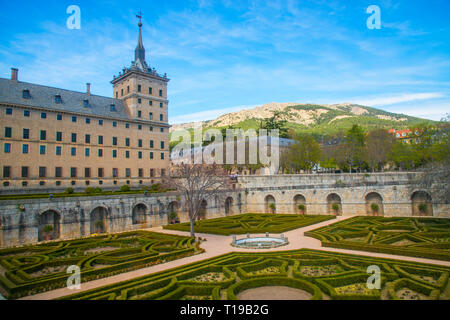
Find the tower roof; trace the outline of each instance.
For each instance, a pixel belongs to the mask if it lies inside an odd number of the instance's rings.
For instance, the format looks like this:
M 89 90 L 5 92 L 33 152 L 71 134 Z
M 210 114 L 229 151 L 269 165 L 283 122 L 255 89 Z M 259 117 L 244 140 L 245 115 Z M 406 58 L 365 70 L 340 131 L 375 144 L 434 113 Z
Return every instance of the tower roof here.
M 145 60 L 145 50 L 142 39 L 142 34 L 141 27 L 142 29 L 142 24 L 140 21 L 138 25 L 139 27 L 139 31 L 138 42 L 137 46 L 135 50 L 135 60 L 133 64 L 134 66 L 143 71 L 144 71 L 148 68 L 147 64 Z

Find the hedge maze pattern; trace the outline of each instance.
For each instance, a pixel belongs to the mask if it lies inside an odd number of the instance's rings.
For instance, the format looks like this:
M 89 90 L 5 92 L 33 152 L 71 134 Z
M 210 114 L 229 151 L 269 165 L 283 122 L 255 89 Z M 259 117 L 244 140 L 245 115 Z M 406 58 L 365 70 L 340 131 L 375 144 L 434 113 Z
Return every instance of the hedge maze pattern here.
M 450 288 L 448 280 L 450 268 L 403 261 L 360 256 L 305 249 L 300 250 L 264 253 L 231 253 L 158 273 L 72 295 L 61 299 L 90 300 L 166 300 L 188 299 L 201 300 L 215 300 L 238 299 L 240 293 L 248 289 L 270 286 L 284 286 L 300 289 L 309 293 L 312 299 L 430 299 L 450 299 Z M 381 272 L 381 289 L 367 289 L 366 282 L 371 273 L 367 273 L 367 266 L 377 265 Z
M 196 221 L 194 228 L 195 232 L 204 233 L 224 235 L 254 233 L 263 233 L 267 232 L 274 233 L 279 233 L 303 227 L 335 218 L 335 216 L 329 215 L 304 215 L 282 214 L 256 214 L 249 213 L 245 214 L 237 215 L 227 217 Z M 190 230 L 190 225 L 188 221 L 187 223 L 168 225 L 164 226 L 165 229 L 188 231 Z
M 377 252 L 418 257 L 450 261 L 450 219 L 442 218 L 411 218 L 389 217 L 354 217 L 347 220 L 306 232 L 304 234 L 321 240 L 323 246 L 330 247 Z
M 81 281 L 83 282 L 149 266 L 192 255 L 203 250 L 198 247 L 193 238 L 143 231 L 136 231 L 117 234 L 105 235 L 68 241 L 51 242 L 39 245 L 18 247 L 0 250 L 0 288 L 3 294 L 10 298 L 16 298 L 65 286 L 70 275 L 66 271 L 69 265 L 76 265 L 80 267 L 81 273 Z

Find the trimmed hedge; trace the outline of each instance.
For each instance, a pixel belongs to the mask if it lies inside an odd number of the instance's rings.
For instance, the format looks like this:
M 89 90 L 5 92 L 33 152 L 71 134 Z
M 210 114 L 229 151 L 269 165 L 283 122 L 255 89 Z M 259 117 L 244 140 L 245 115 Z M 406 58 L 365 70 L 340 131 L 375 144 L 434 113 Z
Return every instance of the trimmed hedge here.
M 195 221 L 194 231 L 200 233 L 206 233 L 224 235 L 238 234 L 255 233 L 280 233 L 314 224 L 336 218 L 334 215 L 307 215 L 285 214 L 258 214 L 249 213 L 245 214 L 237 215 L 227 217 Z M 163 226 L 166 229 L 184 231 L 190 231 L 190 223 L 175 224 Z
M 76 265 L 80 267 L 82 280 L 84 282 L 173 260 L 203 252 L 193 238 L 142 231 L 134 231 L 117 234 L 101 236 L 75 240 L 54 242 L 41 245 L 30 246 L 0 250 L 0 264 L 7 270 L 4 276 L 0 276 L 0 285 L 10 299 L 58 288 L 66 285 L 67 280 L 70 275 L 66 273 L 67 266 Z M 116 247 L 116 250 L 99 252 L 94 251 L 90 253 L 89 249 L 101 248 Z M 171 244 L 162 251 L 160 244 Z
M 134 279 L 71 295 L 61 299 L 129 299 L 133 300 L 146 299 L 183 299 L 187 296 L 196 296 L 207 299 L 236 299 L 239 292 L 247 289 L 268 286 L 285 286 L 297 288 L 311 293 L 314 299 L 321 299 L 325 293 L 332 299 L 372 299 L 389 298 L 389 294 L 381 297 L 380 293 L 390 288 L 394 293 L 402 288 L 389 285 L 398 280 L 407 280 L 412 281 L 425 288 L 431 288 L 431 291 L 423 291 L 428 295 L 447 299 L 446 293 L 450 268 L 419 263 L 346 254 L 304 249 L 291 251 L 253 252 L 235 252 Z M 381 290 L 374 290 L 365 295 L 357 292 L 339 293 L 335 289 L 344 286 L 358 284 L 365 284 L 371 273 L 367 273 L 367 266 L 378 265 L 381 271 Z M 343 271 L 332 275 L 316 277 L 299 277 L 299 266 L 326 266 L 339 263 Z M 280 273 L 261 276 L 251 275 L 251 271 L 260 270 L 271 266 L 276 266 L 280 268 Z M 221 281 L 217 281 L 210 277 L 204 277 L 203 280 L 194 281 L 193 278 L 210 272 L 221 272 L 226 277 Z M 418 278 L 420 274 L 437 280 L 435 285 L 427 284 L 426 280 Z
M 450 219 L 442 218 L 438 219 L 420 218 L 403 218 L 395 217 L 391 218 L 379 217 L 364 217 L 360 216 L 351 218 L 346 220 L 313 230 L 304 233 L 305 235 L 319 239 L 324 247 L 330 247 L 392 254 L 450 261 Z M 364 238 L 364 240 L 356 241 L 357 237 Z M 438 241 L 442 239 L 447 241 Z

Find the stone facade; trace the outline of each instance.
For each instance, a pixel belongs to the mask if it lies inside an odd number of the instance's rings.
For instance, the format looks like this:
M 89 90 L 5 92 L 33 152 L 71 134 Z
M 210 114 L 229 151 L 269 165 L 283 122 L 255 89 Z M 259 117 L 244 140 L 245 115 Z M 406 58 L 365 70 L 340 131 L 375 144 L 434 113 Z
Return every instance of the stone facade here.
M 248 176 L 239 177 L 239 188 L 225 196 L 209 199 L 205 202 L 205 219 L 250 212 L 271 212 L 270 202 L 275 204 L 275 213 L 299 213 L 298 205 L 303 204 L 305 214 L 334 214 L 351 215 L 374 215 L 372 203 L 377 203 L 377 214 L 387 216 L 413 216 L 425 215 L 439 217 L 450 217 L 450 205 L 433 200 L 433 192 L 429 190 L 417 190 L 412 183 L 415 173 L 376 173 L 374 174 L 322 174 L 300 175 Z M 53 225 L 52 239 L 68 239 L 89 236 L 94 233 L 103 232 L 111 233 L 159 226 L 168 224 L 170 211 L 177 212 L 180 221 L 185 222 L 189 220 L 182 198 L 177 193 L 147 194 L 104 196 L 93 196 L 64 198 L 0 201 L 0 247 L 6 247 L 38 242 L 44 240 L 43 227 Z M 418 207 L 421 203 L 427 205 L 420 211 Z

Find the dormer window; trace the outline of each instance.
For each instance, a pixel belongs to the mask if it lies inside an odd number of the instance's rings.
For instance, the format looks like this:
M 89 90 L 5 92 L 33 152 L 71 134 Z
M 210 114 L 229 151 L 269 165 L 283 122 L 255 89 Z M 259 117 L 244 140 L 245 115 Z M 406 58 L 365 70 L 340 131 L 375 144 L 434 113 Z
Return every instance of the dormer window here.
M 29 90 L 28 89 L 24 89 L 26 90 L 23 90 L 23 94 L 22 95 L 24 99 L 31 99 L 31 95 Z
M 62 97 L 59 95 L 55 95 L 54 98 L 54 102 L 57 104 L 61 104 L 62 102 Z
M 116 112 L 117 111 L 114 104 L 111 104 L 110 107 L 110 112 Z
M 85 108 L 89 107 L 89 100 L 83 100 L 83 107 L 87 107 Z

